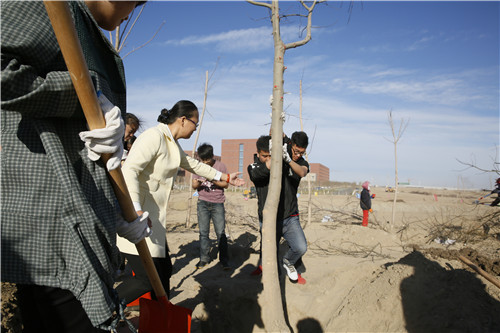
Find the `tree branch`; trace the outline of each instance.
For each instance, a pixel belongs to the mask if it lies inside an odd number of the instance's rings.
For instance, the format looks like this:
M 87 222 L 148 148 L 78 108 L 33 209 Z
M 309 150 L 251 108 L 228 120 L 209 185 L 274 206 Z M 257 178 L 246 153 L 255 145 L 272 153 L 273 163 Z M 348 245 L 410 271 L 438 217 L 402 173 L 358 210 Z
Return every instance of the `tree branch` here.
M 302 5 L 308 12 L 307 17 L 306 36 L 303 40 L 286 44 L 285 45 L 285 49 L 289 49 L 304 45 L 310 41 L 311 39 L 312 14 L 315 7 L 317 3 L 324 2 L 324 0 L 318 1 L 316 1 L 316 0 L 312 2 L 311 6 L 308 7 L 305 1 L 301 0 L 300 1 Z
M 248 3 L 259 6 L 265 7 L 271 9 L 271 4 L 261 2 L 250 0 L 246 0 Z
M 122 59 L 126 58 L 127 56 L 136 51 L 140 49 L 148 44 L 153 40 L 160 30 L 165 23 L 165 21 L 162 22 L 162 23 L 154 34 L 147 42 L 136 48 L 135 48 L 122 57 Z
M 120 44 L 119 49 L 118 47 L 118 52 L 120 52 L 122 48 L 123 48 L 128 37 L 130 33 L 135 25 L 137 21 L 141 15 L 145 7 L 146 3 L 141 7 L 141 9 L 139 13 L 136 17 L 132 25 L 128 31 L 122 41 L 122 38 L 123 34 L 125 31 L 126 27 L 127 27 L 129 22 L 127 22 L 127 24 L 121 36 L 120 37 L 120 41 L 116 44 Z M 162 24 L 163 26 L 163 23 Z M 156 33 L 155 34 L 156 36 Z

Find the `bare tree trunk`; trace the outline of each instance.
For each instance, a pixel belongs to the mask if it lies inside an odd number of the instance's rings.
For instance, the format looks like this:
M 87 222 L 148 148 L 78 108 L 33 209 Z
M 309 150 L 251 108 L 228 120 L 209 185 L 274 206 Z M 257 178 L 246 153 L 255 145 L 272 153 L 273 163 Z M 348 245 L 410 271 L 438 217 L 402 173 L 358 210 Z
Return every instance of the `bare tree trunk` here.
M 284 58 L 285 48 L 280 36 L 279 11 L 278 1 L 272 1 L 272 18 L 274 45 L 273 87 L 272 120 L 271 134 L 272 138 L 270 180 L 266 202 L 263 211 L 262 242 L 263 290 L 262 296 L 267 308 L 262 313 L 264 323 L 266 331 L 271 332 L 287 332 L 289 331 L 285 320 L 278 274 L 276 232 L 276 219 L 281 189 L 282 169 L 283 121 L 282 117 L 284 88 L 283 87 Z
M 115 46 L 114 44 L 115 50 L 119 52 L 120 47 L 119 42 L 120 26 L 117 26 L 115 30 Z
M 395 165 L 395 177 L 394 198 L 392 208 L 392 219 L 389 232 L 392 233 L 394 229 L 396 211 L 396 207 L 398 191 L 398 175 L 397 152 L 397 145 L 405 130 L 408 124 L 408 119 L 406 122 L 402 118 L 398 132 L 398 133 L 395 132 L 394 123 L 392 115 L 392 109 L 388 114 L 388 120 L 391 130 L 393 139 L 391 140 L 394 145 Z
M 399 180 L 398 177 L 397 148 L 397 141 L 394 141 L 394 145 L 395 165 L 395 187 L 393 203 L 392 208 L 392 221 L 390 225 L 390 231 L 388 232 L 393 233 L 395 221 L 396 211 L 396 206 L 398 193 L 399 189 L 398 188 L 398 184 Z
M 310 173 L 307 178 L 308 184 L 308 214 L 307 221 L 304 227 L 304 229 L 308 227 L 311 223 L 312 209 L 312 197 L 311 184 L 311 180 Z M 299 113 L 300 125 L 301 131 L 304 131 L 303 127 L 302 110 L 302 80 L 300 80 L 300 90 L 299 88 L 300 93 L 299 96 L 300 100 L 299 109 Z M 306 151 L 305 157 L 307 162 L 309 162 L 307 153 Z
M 262 311 L 263 321 L 267 332 L 289 332 L 290 330 L 285 320 L 280 286 L 278 277 L 276 231 L 276 219 L 281 190 L 282 168 L 283 120 L 283 103 L 284 87 L 283 74 L 285 69 L 284 62 L 285 50 L 303 45 L 311 40 L 312 13 L 318 1 L 311 1 L 308 7 L 305 1 L 299 1 L 307 11 L 307 20 L 306 35 L 303 40 L 286 44 L 282 41 L 280 33 L 280 17 L 278 0 L 273 0 L 269 3 L 247 0 L 249 3 L 271 9 L 271 20 L 273 29 L 274 51 L 272 116 L 271 134 L 272 138 L 270 179 L 267 197 L 263 212 L 262 241 L 263 291 L 261 304 L 265 305 Z
M 194 158 L 198 141 L 202 126 L 206 105 L 208 89 L 208 82 L 209 80 L 208 71 L 206 71 L 206 77 L 204 94 L 203 107 L 201 115 L 199 120 L 199 124 L 195 139 L 191 156 Z M 191 226 L 191 210 L 193 198 L 193 193 L 192 182 L 193 176 L 190 172 L 189 189 L 188 206 L 185 226 L 188 228 Z

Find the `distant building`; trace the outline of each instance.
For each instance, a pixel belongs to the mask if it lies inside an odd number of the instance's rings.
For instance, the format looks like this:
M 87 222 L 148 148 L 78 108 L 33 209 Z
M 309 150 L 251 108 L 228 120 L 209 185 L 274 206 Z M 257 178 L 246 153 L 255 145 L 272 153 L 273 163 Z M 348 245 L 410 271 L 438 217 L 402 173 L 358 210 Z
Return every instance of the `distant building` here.
M 221 161 L 226 165 L 228 172 L 241 172 L 243 178 L 247 184 L 251 183 L 247 172 L 247 168 L 249 164 L 253 163 L 254 159 L 254 155 L 256 152 L 256 145 L 257 139 L 223 139 L 221 143 Z
M 256 152 L 256 145 L 257 139 L 223 139 L 221 142 L 221 156 L 214 156 L 215 159 L 220 161 L 226 165 L 228 172 L 241 172 L 241 178 L 243 178 L 248 186 L 252 186 L 254 184 L 250 181 L 247 168 L 254 160 L 254 155 Z M 310 173 L 306 176 L 305 180 L 310 176 L 312 182 L 328 182 L 330 179 L 329 168 L 320 163 L 310 163 Z M 190 173 L 182 169 L 179 169 L 177 181 L 181 183 L 188 183 Z M 184 151 L 187 155 L 191 156 L 191 151 Z
M 330 175 L 329 168 L 320 163 L 310 163 L 310 172 L 307 177 L 311 177 L 311 181 L 314 182 L 328 182 L 330 179 Z

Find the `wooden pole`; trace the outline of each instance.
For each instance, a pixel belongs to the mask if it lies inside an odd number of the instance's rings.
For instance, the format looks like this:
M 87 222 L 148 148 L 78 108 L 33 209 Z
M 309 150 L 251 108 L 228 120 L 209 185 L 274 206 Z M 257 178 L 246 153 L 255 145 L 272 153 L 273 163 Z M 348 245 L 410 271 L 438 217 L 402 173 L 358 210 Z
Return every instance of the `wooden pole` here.
M 198 130 L 195 139 L 191 156 L 194 158 L 199 137 L 200 134 L 206 107 L 206 103 L 208 90 L 208 71 L 206 71 L 206 77 L 204 95 L 203 106 L 201 116 L 200 115 Z M 193 175 L 194 174 L 190 173 L 189 187 L 188 210 L 186 220 L 186 228 L 190 228 L 191 224 L 191 212 L 193 197 L 192 193 L 193 193 L 192 183 Z
M 475 271 L 481 275 L 496 286 L 496 287 L 500 288 L 500 282 L 495 278 L 483 270 L 479 267 L 478 267 L 468 259 L 461 255 L 458 255 L 459 259 L 462 261 Z

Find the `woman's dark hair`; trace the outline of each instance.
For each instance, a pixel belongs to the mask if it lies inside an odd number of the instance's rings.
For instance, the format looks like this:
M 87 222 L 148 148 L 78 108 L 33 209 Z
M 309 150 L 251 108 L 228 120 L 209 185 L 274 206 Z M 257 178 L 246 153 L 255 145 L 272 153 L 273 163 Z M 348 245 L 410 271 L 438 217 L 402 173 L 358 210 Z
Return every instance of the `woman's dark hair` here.
M 200 145 L 197 150 L 197 154 L 200 159 L 200 160 L 205 161 L 212 159 L 214 157 L 213 150 L 213 146 L 207 143 L 204 143 Z
M 129 124 L 130 125 L 135 125 L 137 128 L 138 130 L 141 126 L 141 122 L 138 117 L 131 113 L 126 113 L 125 118 L 125 125 Z
M 177 118 L 182 117 L 191 118 L 198 110 L 195 104 L 190 101 L 184 100 L 179 101 L 169 110 L 165 108 L 161 110 L 161 112 L 158 118 L 158 122 L 166 124 L 171 124 L 176 121 Z

